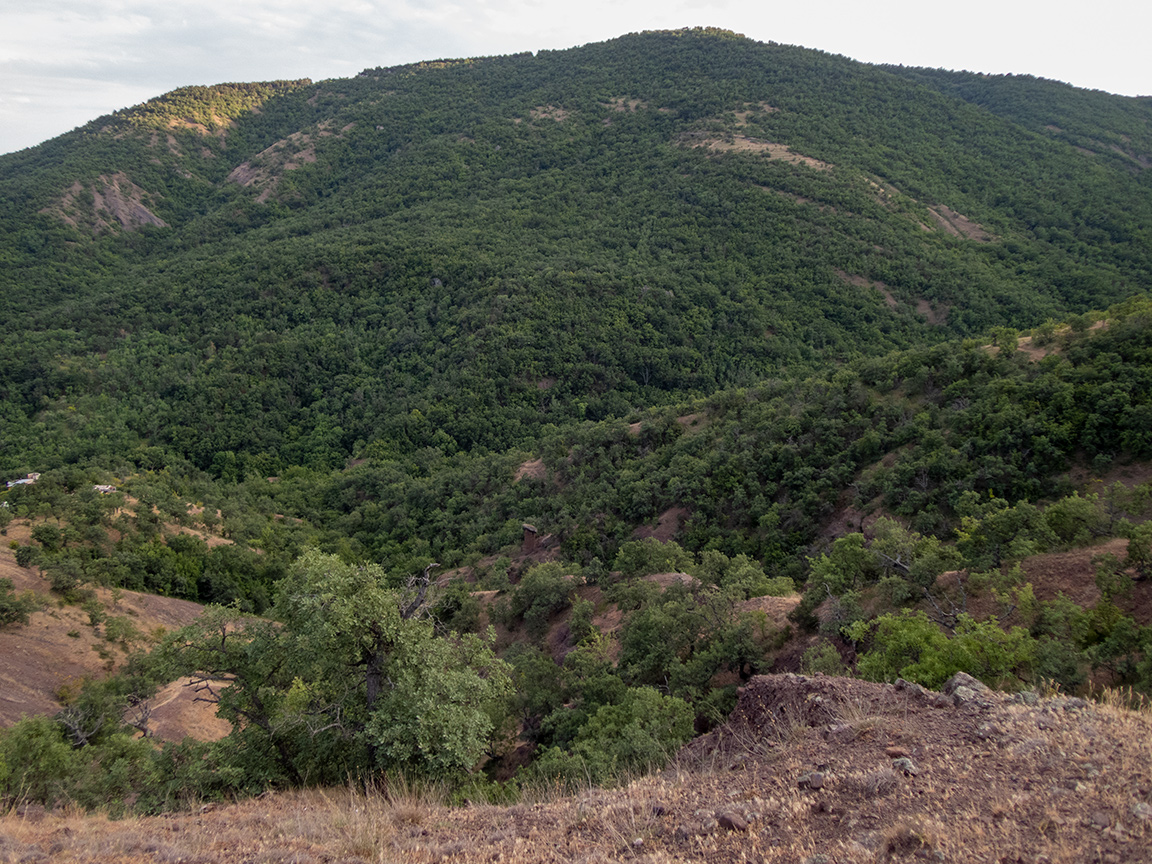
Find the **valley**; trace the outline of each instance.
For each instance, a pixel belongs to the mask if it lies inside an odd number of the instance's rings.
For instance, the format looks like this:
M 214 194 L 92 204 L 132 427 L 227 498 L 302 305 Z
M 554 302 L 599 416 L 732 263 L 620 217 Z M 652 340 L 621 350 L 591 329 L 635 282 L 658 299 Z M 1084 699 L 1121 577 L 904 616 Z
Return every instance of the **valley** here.
M 1152 103 L 1032 78 L 871 66 L 828 54 L 698 28 L 633 34 L 573 49 L 367 69 L 354 77 L 181 88 L 0 160 L 0 465 L 0 726 L 1 862 L 39 855 L 68 860 L 491 860 L 880 860 L 1140 860 L 1152 792 L 1141 778 L 1152 676 Z M 917 774 L 887 767 L 903 757 L 929 767 Z

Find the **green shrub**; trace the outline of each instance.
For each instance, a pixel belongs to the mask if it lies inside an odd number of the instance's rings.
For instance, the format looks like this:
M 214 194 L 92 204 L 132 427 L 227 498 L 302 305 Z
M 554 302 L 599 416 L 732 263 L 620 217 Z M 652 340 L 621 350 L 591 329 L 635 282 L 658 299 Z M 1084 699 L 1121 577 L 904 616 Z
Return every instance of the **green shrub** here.
M 1081 498 L 1077 492 L 1050 505 L 1043 513 L 1044 520 L 1061 542 L 1070 546 L 1080 546 L 1087 545 L 1096 537 L 1108 532 L 1108 518 L 1098 496 L 1094 494 Z
M 872 649 L 858 657 L 857 671 L 864 678 L 876 681 L 892 681 L 903 678 L 936 689 L 957 672 L 964 671 L 991 686 L 1006 687 L 1032 678 L 1036 652 L 1036 641 L 1020 626 L 1006 632 L 1000 628 L 994 618 L 979 622 L 966 615 L 959 616 L 954 637 L 950 639 L 922 612 L 912 613 L 905 609 L 902 613 L 890 613 L 870 622 L 858 621 L 849 628 L 849 635 L 858 642 L 866 641 L 871 630 Z
M 512 615 L 522 619 L 533 636 L 539 638 L 546 630 L 550 616 L 568 605 L 570 594 L 574 586 L 573 580 L 564 566 L 554 561 L 532 567 L 525 575 L 512 595 L 510 609 Z
M 569 624 L 572 639 L 577 643 L 581 642 L 592 633 L 594 628 L 592 622 L 594 610 L 594 605 L 591 601 L 577 598 L 573 603 L 571 618 Z
M 841 657 L 840 653 L 832 642 L 826 640 L 822 640 L 805 651 L 801 660 L 801 669 L 805 674 L 812 675 L 818 673 L 834 676 L 842 676 L 847 674 L 847 669 Z
M 0 734 L 0 760 L 7 766 L 8 774 L 5 784 L 0 790 L 11 800 L 24 800 L 51 805 L 60 800 L 65 800 L 73 778 L 83 768 L 84 760 L 65 738 L 64 730 L 49 717 L 36 716 L 23 719 L 5 733 Z
M 717 585 L 735 601 L 764 596 L 786 596 L 795 592 L 795 586 L 791 578 L 785 577 L 770 578 L 759 563 L 741 552 L 732 558 L 717 550 L 706 550 L 702 553 L 700 565 L 690 569 L 703 581 Z
M 634 773 L 661 769 L 693 735 L 693 709 L 681 699 L 663 695 L 649 687 L 630 689 L 619 704 L 601 706 L 580 728 L 569 751 L 553 746 L 536 761 L 531 772 L 535 777 L 552 781 L 604 783 Z
M 62 535 L 60 529 L 55 526 L 46 523 L 42 523 L 35 526 L 31 532 L 31 538 L 39 542 L 45 551 L 54 552 L 61 548 L 62 542 Z
M 613 562 L 613 569 L 619 571 L 626 578 L 630 578 L 666 572 L 686 572 L 693 568 L 694 562 L 692 555 L 674 542 L 663 543 L 652 538 L 648 538 L 638 541 L 630 541 L 622 544 Z
M 32 592 L 23 592 L 19 595 L 15 594 L 14 583 L 9 579 L 0 577 L 0 627 L 12 624 L 28 624 L 30 613 L 37 609 L 39 604 Z

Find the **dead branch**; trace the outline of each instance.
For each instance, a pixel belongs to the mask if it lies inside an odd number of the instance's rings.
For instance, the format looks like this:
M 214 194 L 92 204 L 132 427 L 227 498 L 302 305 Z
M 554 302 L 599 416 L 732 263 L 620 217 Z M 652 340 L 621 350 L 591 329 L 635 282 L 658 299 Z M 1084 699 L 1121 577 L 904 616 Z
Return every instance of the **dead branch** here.
M 406 620 L 411 618 L 422 606 L 429 587 L 432 570 L 441 566 L 433 561 L 425 567 L 422 576 L 410 578 L 406 587 L 408 591 L 417 590 L 417 596 L 406 606 L 401 610 L 401 617 Z

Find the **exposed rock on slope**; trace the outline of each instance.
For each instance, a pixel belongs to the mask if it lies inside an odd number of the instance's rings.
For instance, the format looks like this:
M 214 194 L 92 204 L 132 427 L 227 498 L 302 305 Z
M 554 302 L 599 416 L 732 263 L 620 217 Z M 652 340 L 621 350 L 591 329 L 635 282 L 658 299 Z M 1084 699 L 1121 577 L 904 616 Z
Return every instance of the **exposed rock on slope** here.
M 111 175 L 102 175 L 88 186 L 77 181 L 65 191 L 58 203 L 40 212 L 53 215 L 72 226 L 88 228 L 95 235 L 121 230 L 133 231 L 144 225 L 168 227 L 168 223 L 153 213 L 145 203 L 149 193 L 134 183 L 122 171 Z

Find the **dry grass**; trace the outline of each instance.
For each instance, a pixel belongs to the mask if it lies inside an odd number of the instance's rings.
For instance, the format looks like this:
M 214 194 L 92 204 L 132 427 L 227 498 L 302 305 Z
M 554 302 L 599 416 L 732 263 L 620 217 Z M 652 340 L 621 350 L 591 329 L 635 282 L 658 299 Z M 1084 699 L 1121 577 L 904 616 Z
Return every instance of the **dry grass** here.
M 670 770 L 611 789 L 541 787 L 511 806 L 445 806 L 443 788 L 392 781 L 376 789 L 329 789 L 276 794 L 238 804 L 170 816 L 110 821 L 103 815 L 28 810 L 0 816 L 0 864 L 19 861 L 108 862 L 119 864 L 177 861 L 234 864 L 242 862 L 569 862 L 624 861 L 796 862 L 825 860 L 845 864 L 899 861 L 1147 862 L 1152 831 L 1152 711 L 1137 695 L 1119 691 L 1102 694 L 1098 705 L 1058 696 L 1032 704 L 994 695 L 989 706 L 936 707 L 933 695 L 844 679 L 773 675 L 751 681 L 730 724 L 696 741 Z M 918 769 L 913 775 L 894 767 L 893 754 L 907 753 Z

